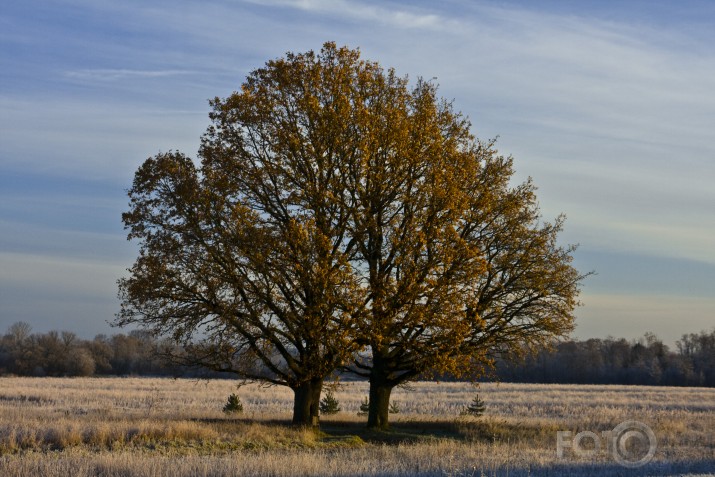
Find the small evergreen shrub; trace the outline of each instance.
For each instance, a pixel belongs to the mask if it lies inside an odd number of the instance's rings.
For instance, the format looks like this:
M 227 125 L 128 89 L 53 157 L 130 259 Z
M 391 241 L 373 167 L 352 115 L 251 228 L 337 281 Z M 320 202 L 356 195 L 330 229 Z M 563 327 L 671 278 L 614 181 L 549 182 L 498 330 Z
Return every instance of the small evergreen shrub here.
M 324 398 L 320 401 L 319 405 L 320 411 L 323 414 L 330 415 L 335 414 L 341 411 L 339 406 L 339 402 L 333 395 L 332 391 L 328 390 Z
M 368 415 L 369 411 L 369 401 L 368 397 L 365 397 L 363 401 L 360 405 L 360 408 L 357 414 L 360 416 Z
M 223 408 L 223 412 L 227 414 L 239 414 L 243 412 L 243 405 L 241 402 L 239 397 L 235 394 L 231 394 L 228 398 L 227 402 Z
M 366 396 L 363 401 L 360 405 L 360 409 L 356 415 L 363 416 L 369 414 L 369 400 Z M 394 414 L 400 413 L 401 411 L 397 402 L 391 402 L 387 412 Z
M 477 395 L 476 396 L 469 405 L 465 407 L 461 413 L 461 415 L 478 417 L 482 416 L 485 410 L 486 406 L 483 400 Z

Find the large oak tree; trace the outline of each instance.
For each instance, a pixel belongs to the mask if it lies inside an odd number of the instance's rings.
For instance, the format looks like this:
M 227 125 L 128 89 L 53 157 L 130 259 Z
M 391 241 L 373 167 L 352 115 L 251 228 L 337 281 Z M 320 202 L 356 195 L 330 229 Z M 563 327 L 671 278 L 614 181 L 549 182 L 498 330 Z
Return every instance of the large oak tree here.
M 369 349 L 366 359 L 357 359 L 349 369 L 370 380 L 370 406 L 367 425 L 377 428 L 387 428 L 390 395 L 393 388 L 421 376 L 438 373 L 474 377 L 488 371 L 496 356 L 512 357 L 528 349 L 539 349 L 571 331 L 580 282 L 585 277 L 571 266 L 573 247 L 560 247 L 556 240 L 563 224 L 563 216 L 551 223 L 542 221 L 531 181 L 513 187 L 508 184 L 513 175 L 511 158 L 499 155 L 491 143 L 473 142 L 465 128 L 460 134 L 463 142 L 457 150 L 439 152 L 453 158 L 438 168 L 447 181 L 441 181 L 422 198 L 431 205 L 420 208 L 422 215 L 415 213 L 415 192 L 380 210 L 392 212 L 375 214 L 377 225 L 365 228 L 361 249 L 367 250 L 371 304 L 362 328 L 369 331 L 366 339 Z M 386 204 L 379 197 L 390 194 L 378 193 L 368 204 Z M 424 177 L 416 181 L 422 188 L 434 179 Z M 427 159 L 438 166 L 440 157 Z
M 359 52 L 327 43 L 319 53 L 288 54 L 251 73 L 239 91 L 224 99 L 213 99 L 212 123 L 202 141 L 200 167 L 181 153 L 161 154 L 147 160 L 137 172 L 130 194 L 130 209 L 123 217 L 131 239 L 139 239 L 141 252 L 128 277 L 119 281 L 123 305 L 117 324 L 136 323 L 184 344 L 186 360 L 248 378 L 291 387 L 295 391 L 294 424 L 316 423 L 322 381 L 337 369 L 349 369 L 370 379 L 369 426 L 385 428 L 391 389 L 428 372 L 481 373 L 495 354 L 542 343 L 571 329 L 580 275 L 570 265 L 572 249 L 558 247 L 556 240 L 562 222 L 542 223 L 531 182 L 511 187 L 512 161 L 471 136 L 469 122 L 436 95 L 436 85 L 419 80 L 411 88 L 407 79 L 360 58 Z
M 161 154 L 146 161 L 137 172 L 130 193 L 130 211 L 122 216 L 130 238 L 140 240 L 141 252 L 128 277 L 119 281 L 123 305 L 116 322 L 120 325 L 138 323 L 160 335 L 169 335 L 185 347 L 184 361 L 274 384 L 288 386 L 295 391 L 294 424 L 313 424 L 317 421 L 319 396 L 324 378 L 349 360 L 356 348 L 353 325 L 361 307 L 360 288 L 350 264 L 352 245 L 346 236 L 350 203 L 343 197 L 342 178 L 345 174 L 344 151 L 352 147 L 344 111 L 348 99 L 346 95 L 359 71 L 355 52 L 330 48 L 320 58 L 311 53 L 273 61 L 250 75 L 240 91 L 223 100 L 213 100 L 212 124 L 202 141 L 200 169 L 189 158 L 177 153 Z

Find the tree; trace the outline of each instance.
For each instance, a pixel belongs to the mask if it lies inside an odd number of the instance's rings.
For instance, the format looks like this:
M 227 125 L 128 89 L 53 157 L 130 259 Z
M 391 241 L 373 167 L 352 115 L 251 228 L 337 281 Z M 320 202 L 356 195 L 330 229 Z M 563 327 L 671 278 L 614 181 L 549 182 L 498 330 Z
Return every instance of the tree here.
M 331 389 L 329 389 L 326 393 L 325 397 L 320 401 L 320 412 L 324 414 L 336 414 L 341 411 L 340 407 L 339 402 L 335 397 Z
M 18 343 L 22 343 L 30 337 L 32 329 L 31 325 L 26 322 L 20 321 L 13 324 L 9 327 L 7 331 L 7 335 L 13 342 Z
M 370 380 L 368 427 L 386 428 L 391 391 L 394 387 L 429 371 L 457 371 L 460 360 L 451 351 L 469 337 L 471 316 L 460 318 L 467 306 L 477 278 L 484 267 L 484 259 L 473 251 L 460 230 L 460 222 L 468 211 L 467 197 L 460 183 L 476 172 L 478 156 L 469 134 L 467 121 L 452 111 L 451 104 L 436 99 L 436 86 L 420 80 L 410 91 L 406 78 L 396 78 L 391 70 L 387 76 L 392 87 L 372 101 L 368 116 L 371 127 L 364 136 L 370 138 L 349 178 L 349 188 L 355 196 L 352 218 L 352 238 L 357 244 L 359 265 L 354 266 L 365 286 L 367 311 L 361 324 L 361 340 L 369 349 L 369 360 L 356 360 L 352 370 Z
M 3 338 L 4 350 L 5 355 L 4 360 L 9 372 L 27 375 L 31 374 L 34 368 L 33 358 L 35 354 L 31 334 L 32 328 L 30 324 L 21 321 L 13 324 L 8 328 L 7 333 Z
M 483 400 L 477 394 L 469 405 L 465 406 L 459 415 L 468 416 L 481 417 L 484 413 L 486 409 L 486 406 Z
M 362 263 L 354 268 L 363 273 L 367 291 L 367 312 L 361 324 L 363 342 L 369 349 L 369 359 L 357 359 L 350 370 L 370 380 L 368 427 L 387 428 L 391 389 L 425 374 L 447 372 L 454 375 L 481 375 L 497 356 L 518 354 L 525 348 L 536 349 L 571 331 L 581 275 L 570 264 L 574 247 L 560 247 L 556 242 L 564 220 L 559 216 L 554 223 L 542 222 L 532 182 L 511 186 L 513 158 L 498 155 L 493 142 L 479 142 L 469 133 L 469 122 L 453 110 L 451 104 L 437 99 L 435 85 L 420 81 L 410 93 L 403 84 L 400 93 L 378 105 L 392 112 L 388 127 L 380 131 L 358 168 L 352 169 L 349 186 L 356 196 L 353 218 L 354 236 Z
M 84 347 L 76 347 L 69 348 L 66 361 L 65 373 L 70 376 L 91 376 L 95 373 L 96 365 L 90 350 Z
M 240 397 L 233 392 L 228 398 L 226 403 L 222 409 L 224 413 L 229 414 L 241 414 L 243 411 L 243 405 L 240 400 Z
M 122 216 L 130 238 L 140 240 L 141 252 L 128 277 L 120 281 L 121 310 L 116 321 L 119 326 L 137 322 L 158 335 L 168 335 L 186 348 L 185 361 L 222 371 L 233 372 L 241 377 L 290 387 L 295 393 L 293 423 L 299 425 L 317 424 L 319 400 L 324 378 L 349 360 L 355 350 L 353 323 L 359 312 L 359 287 L 350 267 L 352 244 L 346 239 L 349 209 L 340 181 L 350 164 L 343 159 L 352 146 L 345 134 L 356 136 L 343 112 L 350 100 L 344 93 L 360 73 L 371 65 L 358 62 L 357 53 L 331 46 L 317 56 L 311 52 L 276 60 L 250 74 L 241 91 L 224 100 L 213 100 L 212 124 L 202 141 L 200 169 L 181 153 L 167 153 L 148 159 L 138 171 L 129 193 L 131 210 Z
M 111 363 L 113 357 L 113 349 L 109 338 L 103 334 L 98 334 L 93 340 L 86 343 L 86 347 L 90 352 L 95 365 L 97 374 L 108 374 L 113 371 Z
M 701 386 L 715 386 L 715 328 L 709 332 L 704 330 L 699 333 L 684 334 L 676 344 L 679 354 L 688 360 L 692 364 L 693 384 Z
M 137 170 L 130 194 L 130 210 L 122 216 L 130 238 L 140 241 L 140 253 L 128 277 L 119 281 L 122 306 L 116 324 L 138 324 L 183 346 L 182 360 L 246 378 L 290 387 L 295 393 L 293 423 L 302 425 L 316 423 L 323 380 L 337 368 L 347 368 L 370 379 L 369 427 L 387 428 L 391 390 L 396 386 L 427 373 L 479 374 L 496 354 L 538 345 L 571 329 L 580 276 L 570 265 L 572 248 L 561 249 L 555 242 L 563 220 L 542 224 L 531 182 L 510 188 L 513 162 L 471 135 L 469 121 L 438 97 L 435 84 L 419 80 L 411 88 L 407 78 L 360 58 L 359 51 L 326 43 L 320 53 L 288 54 L 251 73 L 239 91 L 226 98 L 212 100 L 211 125 L 202 139 L 200 167 L 182 153 L 168 152 L 149 159 Z

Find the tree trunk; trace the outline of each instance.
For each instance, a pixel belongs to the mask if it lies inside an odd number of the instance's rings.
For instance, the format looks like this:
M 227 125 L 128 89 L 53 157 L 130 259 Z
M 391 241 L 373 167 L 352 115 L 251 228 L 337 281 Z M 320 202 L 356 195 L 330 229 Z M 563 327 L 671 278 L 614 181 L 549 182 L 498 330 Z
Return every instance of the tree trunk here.
M 323 383 L 323 378 L 316 378 L 311 381 L 311 393 L 312 393 L 310 409 L 311 423 L 312 426 L 317 427 L 319 426 L 319 418 L 320 410 L 319 406 L 321 395 Z
M 390 399 L 391 392 L 394 386 L 386 380 L 375 376 L 371 376 L 370 381 L 368 422 L 367 426 L 372 429 L 385 430 L 389 428 L 389 421 L 388 423 Z
M 316 378 L 309 381 L 303 382 L 292 388 L 294 392 L 294 403 L 292 425 L 300 427 L 319 427 L 319 402 L 322 389 L 323 379 Z

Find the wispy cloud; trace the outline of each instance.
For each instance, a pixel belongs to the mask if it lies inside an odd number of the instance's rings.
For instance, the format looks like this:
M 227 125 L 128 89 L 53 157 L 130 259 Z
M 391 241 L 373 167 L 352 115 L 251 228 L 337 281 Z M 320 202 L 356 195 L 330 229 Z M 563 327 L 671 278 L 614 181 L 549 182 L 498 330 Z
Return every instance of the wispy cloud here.
M 452 21 L 438 14 L 425 12 L 414 8 L 408 9 L 402 6 L 398 7 L 388 8 L 382 4 L 378 5 L 359 1 L 332 0 L 247 0 L 251 3 L 266 6 L 288 7 L 322 15 L 329 15 L 349 19 L 355 21 L 365 21 L 382 23 L 405 29 L 443 29 L 448 27 Z
M 114 81 L 128 79 L 161 78 L 173 76 L 196 74 L 195 72 L 187 70 L 143 70 L 121 69 L 80 69 L 82 70 L 67 71 L 63 74 L 70 79 L 98 81 Z
M 147 157 L 162 150 L 178 149 L 193 155 L 198 148 L 199 139 L 207 124 L 206 96 L 192 99 L 196 106 L 196 110 L 178 109 L 179 104 L 150 105 L 142 103 L 132 95 L 119 95 L 115 98 L 109 91 L 105 97 L 11 98 L 0 96 L 0 129 L 4 138 L 0 143 L 0 166 L 17 171 L 38 172 L 128 183 L 135 168 Z M 150 88 L 143 94 L 161 94 L 160 87 Z

